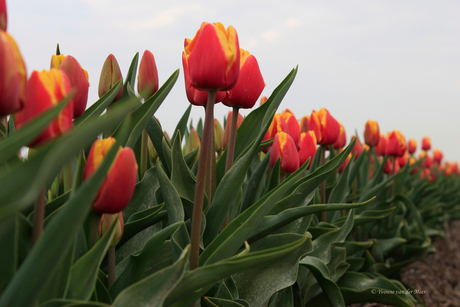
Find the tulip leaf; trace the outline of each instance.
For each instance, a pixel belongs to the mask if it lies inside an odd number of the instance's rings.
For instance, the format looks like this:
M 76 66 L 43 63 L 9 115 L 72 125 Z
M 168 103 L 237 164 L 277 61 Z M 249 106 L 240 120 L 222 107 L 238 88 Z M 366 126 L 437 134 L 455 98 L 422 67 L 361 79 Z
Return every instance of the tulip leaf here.
M 126 76 L 125 79 L 123 91 L 123 96 L 121 97 L 126 97 L 130 94 L 128 88 L 130 85 L 131 89 L 134 89 L 135 83 L 135 79 L 138 63 L 139 56 L 139 52 L 137 52 L 133 58 L 133 60 L 132 60 Z
M 334 186 L 331 192 L 327 201 L 329 203 L 343 203 L 346 199 L 347 195 L 348 195 L 350 190 L 349 185 L 349 174 L 351 166 L 351 165 L 350 161 L 346 166 L 341 175 L 338 181 Z
M 205 297 L 204 299 L 205 305 L 203 306 L 210 307 L 215 307 L 213 306 L 220 307 L 245 307 L 245 305 L 243 305 L 235 301 L 226 299 L 217 298 L 209 297 Z
M 54 299 L 49 301 L 48 301 L 40 305 L 40 307 L 75 307 L 79 306 L 82 307 L 112 307 L 111 305 L 99 302 L 87 301 L 76 300 L 70 299 Z
M 160 124 L 156 118 L 152 117 L 147 124 L 145 128 L 159 157 L 160 161 L 162 162 L 163 166 L 167 166 L 171 164 L 170 159 L 171 159 L 170 155 L 165 155 L 163 149 L 163 140 L 165 136 Z M 171 170 L 168 168 L 164 169 L 169 178 L 170 176 Z
M 91 144 L 101 132 L 118 124 L 125 115 L 132 109 L 133 105 L 132 101 L 127 101 L 118 108 L 114 108 L 110 114 L 106 114 L 97 119 L 92 120 L 58 139 L 56 142 L 46 145 L 27 161 L 23 163 L 22 162 L 11 167 L 8 172 L 0 172 L 0 185 L 2 188 L 0 191 L 0 198 L 2 201 L 0 204 L 0 219 L 26 207 L 31 205 L 44 188 L 49 185 L 65 164 L 84 148 Z M 120 134 L 120 138 L 125 138 L 125 134 Z M 25 191 L 22 193 L 17 193 L 17 191 Z
M 111 89 L 102 97 L 88 108 L 83 114 L 83 115 L 79 117 L 74 119 L 74 127 L 77 127 L 86 121 L 95 118 L 99 117 L 103 112 L 112 102 L 118 93 L 122 85 L 122 78 L 116 83 L 115 83 Z
M 110 246 L 115 233 L 115 228 L 118 222 L 118 218 L 113 224 L 112 224 L 108 230 L 87 253 L 80 258 L 72 267 L 70 271 L 70 282 L 66 298 L 75 299 L 88 300 L 93 292 L 96 284 L 100 264 L 101 264 L 104 257 L 105 257 Z
M 177 135 L 181 136 L 180 137 L 180 142 L 182 142 L 183 137 L 187 128 L 187 124 L 190 114 L 192 105 L 190 104 L 176 126 L 176 127 L 170 139 L 174 141 Z
M 178 307 L 190 305 L 202 296 L 217 282 L 228 276 L 253 268 L 256 265 L 269 265 L 277 262 L 292 254 L 306 249 L 309 244 L 309 237 L 304 236 L 299 239 L 284 245 L 246 254 L 238 257 L 234 257 L 211 264 L 199 267 L 195 270 L 186 272 L 183 277 L 166 299 L 164 306 L 171 306 Z
M 171 181 L 180 196 L 192 202 L 194 201 L 196 180 L 195 176 L 191 172 L 184 159 L 181 148 L 181 133 L 179 132 L 173 140 L 172 154 L 172 162 Z
M 91 205 L 115 157 L 120 145 L 118 140 L 109 152 L 99 167 L 85 183 L 80 188 L 75 195 L 57 214 L 49 223 L 36 243 L 0 298 L 0 307 L 29 306 L 33 305 L 37 299 L 45 285 L 65 258 L 68 250 L 72 247 L 73 240 L 83 223 L 90 210 Z
M 269 165 L 269 155 L 265 155 L 263 159 L 252 174 L 251 178 L 250 178 L 244 194 L 241 206 L 241 211 L 243 211 L 250 207 L 254 203 L 259 199 L 262 193 L 264 178 L 268 169 Z
M 178 260 L 170 266 L 159 271 L 147 277 L 125 289 L 118 295 L 113 304 L 114 307 L 135 306 L 162 306 L 166 298 L 173 288 L 178 284 L 185 272 L 188 261 L 190 247 L 185 248 Z
M 67 104 L 71 100 L 69 95 L 54 107 L 35 118 L 26 124 L 13 134 L 5 139 L 1 139 L 0 144 L 0 165 L 5 163 L 17 154 L 21 148 L 21 147 L 26 146 L 38 136 L 59 113 Z
M 359 214 L 355 215 L 354 220 L 354 227 L 382 219 L 386 217 L 392 213 L 396 207 L 392 207 L 394 208 L 390 208 L 382 210 L 366 210 L 362 212 Z M 343 217 L 339 219 L 334 223 L 337 226 L 342 226 L 345 222 L 346 219 L 347 218 Z M 366 202 L 366 204 L 373 200 L 371 199 L 370 201 Z
M 180 197 L 176 189 L 164 172 L 161 166 L 158 163 L 155 168 L 160 184 L 161 193 L 165 202 L 165 206 L 168 213 L 168 223 L 173 224 L 184 220 L 184 211 Z
M 15 215 L 11 215 L 0 222 L 0 248 L 2 251 L 0 254 L 0 276 L 3 276 L 0 279 L 0 295 L 7 286 L 9 282 L 13 277 L 17 268 L 17 262 L 18 255 L 16 252 L 16 247 L 17 243 L 16 238 L 18 219 L 17 215 L 20 213 L 16 213 Z

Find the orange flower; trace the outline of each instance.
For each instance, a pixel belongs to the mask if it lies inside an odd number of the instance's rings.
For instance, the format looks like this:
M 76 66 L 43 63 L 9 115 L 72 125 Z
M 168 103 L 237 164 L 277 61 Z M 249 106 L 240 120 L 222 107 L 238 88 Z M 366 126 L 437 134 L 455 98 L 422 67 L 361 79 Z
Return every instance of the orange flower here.
M 268 100 L 267 96 L 262 96 L 260 99 L 260 106 L 261 106 Z
M 348 164 L 352 157 L 352 153 L 350 153 L 347 157 L 345 161 L 340 165 L 338 169 L 338 173 L 341 174 Z
M 379 127 L 377 122 L 376 121 L 368 120 L 365 125 L 364 135 L 365 143 L 366 144 L 371 147 L 374 147 L 378 145 L 380 137 Z
M 430 150 L 431 146 L 431 141 L 429 137 L 427 136 L 425 136 L 422 140 L 422 150 Z
M 273 119 L 263 139 L 263 141 L 269 140 L 275 137 L 276 134 L 280 132 L 285 132 L 289 133 L 289 130 L 287 125 L 284 119 L 281 115 L 282 114 L 275 114 Z M 264 149 L 264 153 L 267 153 L 270 148 L 269 146 L 268 148 Z
M 388 134 L 388 139 L 386 147 L 386 154 L 390 156 L 397 157 L 402 157 L 407 149 L 407 147 L 406 142 L 404 136 L 398 131 L 400 130 L 394 130 Z
M 408 150 L 409 154 L 413 154 L 416 150 L 417 145 L 417 141 L 414 139 L 409 139 L 408 144 Z
M 439 166 L 440 164 L 441 166 L 441 162 L 443 158 L 443 153 L 438 149 L 434 149 L 433 154 L 433 159 L 435 164 Z
M 386 152 L 387 138 L 384 134 L 380 134 L 380 137 L 378 145 L 375 148 L 375 150 L 378 156 L 382 156 L 386 155 Z
M 270 152 L 270 166 L 273 167 L 278 159 L 279 158 L 281 159 L 281 163 L 280 168 L 283 173 L 288 174 L 295 172 L 299 167 L 299 156 L 297 151 L 297 147 L 294 141 L 290 135 L 285 132 L 280 132 L 275 135 L 274 142 Z
M 339 123 L 335 120 L 325 108 L 322 108 L 318 111 L 313 111 L 310 118 L 310 129 L 314 131 L 319 145 L 329 145 L 334 143 L 337 139 L 339 135 L 340 131 L 340 127 Z
M 361 143 L 357 137 L 356 136 L 352 136 L 351 139 L 352 142 L 354 138 L 356 141 L 353 148 L 351 152 L 353 154 L 355 154 L 355 160 L 360 156 L 364 149 L 363 145 Z

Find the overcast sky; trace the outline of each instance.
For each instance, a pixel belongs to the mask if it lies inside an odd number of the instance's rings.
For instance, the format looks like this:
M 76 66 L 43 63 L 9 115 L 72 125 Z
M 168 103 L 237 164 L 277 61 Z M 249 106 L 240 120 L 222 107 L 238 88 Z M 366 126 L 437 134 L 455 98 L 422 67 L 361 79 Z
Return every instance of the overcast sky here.
M 297 77 L 279 109 L 290 108 L 298 118 L 324 106 L 344 125 L 348 138 L 357 131 L 361 139 L 365 122 L 369 119 L 378 121 L 381 132 L 398 129 L 408 138 L 415 138 L 420 143 L 423 136 L 430 136 L 434 148 L 440 148 L 448 160 L 460 160 L 460 1 L 387 0 L 383 1 L 261 1 L 176 1 L 40 0 L 9 0 L 8 5 L 8 30 L 15 38 L 25 59 L 29 75 L 34 70 L 48 69 L 51 56 L 59 42 L 62 54 L 74 56 L 88 72 L 91 86 L 88 105 L 97 100 L 97 86 L 103 62 L 110 53 L 114 54 L 125 74 L 134 55 L 148 49 L 155 55 L 161 84 L 179 67 L 181 72 L 177 83 L 156 114 L 170 136 L 177 122 L 189 104 L 185 95 L 181 59 L 184 39 L 193 37 L 203 21 L 222 22 L 224 26 L 233 25 L 237 30 L 241 47 L 247 50 L 257 58 L 266 86 L 262 94 L 268 97 L 294 66 L 299 66 Z M 220 104 L 216 106 L 216 117 L 221 120 L 230 109 Z M 194 107 L 192 113 L 195 124 L 199 117 L 204 117 L 203 107 Z

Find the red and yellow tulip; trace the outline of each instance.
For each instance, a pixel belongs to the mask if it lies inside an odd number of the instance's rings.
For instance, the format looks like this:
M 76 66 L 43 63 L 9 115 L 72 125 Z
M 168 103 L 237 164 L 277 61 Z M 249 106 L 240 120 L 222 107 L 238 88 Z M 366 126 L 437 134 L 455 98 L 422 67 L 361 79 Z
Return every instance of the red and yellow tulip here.
M 99 81 L 98 94 L 100 98 L 105 95 L 118 81 L 123 79 L 120 67 L 114 55 L 110 54 L 106 59 L 103 65 Z M 122 97 L 123 91 L 123 86 L 122 86 L 113 101 L 114 102 L 118 101 Z
M 335 118 L 332 117 L 326 108 L 322 108 L 318 111 L 313 111 L 310 118 L 310 129 L 314 131 L 319 145 L 329 145 L 335 143 L 340 133 L 340 125 Z
M 371 147 L 374 147 L 378 145 L 380 137 L 379 127 L 377 122 L 372 120 L 368 120 L 365 125 L 364 135 L 365 143 L 366 144 Z
M 343 126 L 339 121 L 340 126 L 340 130 L 339 135 L 336 141 L 334 142 L 333 147 L 334 149 L 338 149 L 343 148 L 346 144 L 346 134 Z
M 275 135 L 274 142 L 270 152 L 270 156 L 269 161 L 272 168 L 280 157 L 282 163 L 280 164 L 281 172 L 285 174 L 289 174 L 295 172 L 299 167 L 299 156 L 297 151 L 297 147 L 293 139 L 288 133 L 284 132 L 280 132 Z
M 281 115 L 285 121 L 287 125 L 289 133 L 289 134 L 293 139 L 295 143 L 299 148 L 300 145 L 300 140 L 301 134 L 300 127 L 299 123 L 293 114 L 290 110 L 286 109 Z
M 388 140 L 386 146 L 386 154 L 390 156 L 396 157 L 400 157 L 403 156 L 407 149 L 407 145 L 404 137 L 399 130 L 395 130 L 393 131 L 388 133 Z
M 416 151 L 417 144 L 417 141 L 414 139 L 409 139 L 408 144 L 408 150 L 409 154 L 413 155 L 412 154 Z
M 431 148 L 431 139 L 427 136 L 425 136 L 422 140 L 422 150 L 430 150 Z
M 308 166 L 307 169 L 309 169 L 311 165 L 313 159 L 316 153 L 317 149 L 317 145 L 315 133 L 312 131 L 307 131 L 309 132 L 305 132 L 301 133 L 299 149 L 299 161 L 300 165 L 302 165 L 309 159 L 307 158 L 311 158 Z
M 139 66 L 138 81 L 138 92 L 144 99 L 148 99 L 150 97 L 155 94 L 159 87 L 158 73 L 154 56 L 149 50 L 145 50 L 143 55 Z

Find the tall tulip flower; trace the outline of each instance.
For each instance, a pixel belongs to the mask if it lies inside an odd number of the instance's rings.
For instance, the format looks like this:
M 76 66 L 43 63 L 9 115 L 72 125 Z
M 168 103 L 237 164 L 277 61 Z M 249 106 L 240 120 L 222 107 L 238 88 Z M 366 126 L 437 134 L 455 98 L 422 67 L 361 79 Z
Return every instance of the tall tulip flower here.
M 417 141 L 413 139 L 409 139 L 408 142 L 408 150 L 409 154 L 413 155 L 412 154 L 416 151 L 417 144 Z
M 309 169 L 311 165 L 313 159 L 315 155 L 317 150 L 317 146 L 316 137 L 314 132 L 310 130 L 310 131 L 301 133 L 299 149 L 299 161 L 300 165 L 302 165 L 309 159 L 307 158 L 311 158 L 308 166 L 307 169 Z
M 240 51 L 237 33 L 234 27 L 230 25 L 227 29 L 220 23 L 211 23 L 203 22 L 200 28 L 192 40 L 186 39 L 184 43 L 185 50 L 183 54 L 184 60 L 187 65 L 183 68 L 188 70 L 190 82 L 196 89 L 208 91 L 226 91 L 232 89 L 238 80 L 240 69 Z
M 15 40 L 6 32 L 0 30 L 0 117 L 18 112 L 23 106 L 25 95 L 27 76 L 25 64 Z
M 234 87 L 227 92 L 227 96 L 223 101 L 224 104 L 230 107 L 245 108 L 252 108 L 265 87 L 265 83 L 259 68 L 256 58 L 247 51 L 241 48 L 240 49 L 240 71 L 238 80 Z
M 40 72 L 33 71 L 27 85 L 24 107 L 20 112 L 16 114 L 16 126 L 18 129 L 31 120 L 57 104 L 67 96 L 71 90 L 71 86 L 67 76 L 62 70 L 52 69 L 48 71 L 44 70 Z M 73 109 L 73 105 L 70 101 L 67 106 L 61 112 L 30 145 L 32 147 L 55 138 L 71 130 L 72 129 Z
M 285 132 L 280 132 L 275 135 L 274 142 L 272 148 L 270 152 L 270 156 L 269 161 L 272 168 L 280 157 L 281 162 L 280 166 L 281 170 L 284 174 L 289 174 L 295 172 L 299 167 L 299 156 L 297 151 L 297 147 L 294 141 L 290 135 Z
M 336 141 L 339 136 L 340 132 L 340 125 L 335 118 L 332 117 L 326 108 L 322 108 L 318 111 L 313 111 L 310 118 L 310 129 L 314 131 L 319 145 L 328 145 L 332 144 Z
M 93 209 L 100 213 L 117 213 L 123 210 L 128 204 L 134 192 L 137 175 L 137 165 L 135 156 L 133 151 L 130 147 L 120 148 L 104 181 L 101 186 L 97 195 L 93 203 Z M 96 171 L 112 147 L 115 142 L 115 138 L 109 137 L 110 138 L 96 140 L 91 147 L 83 173 L 83 179 L 86 180 Z
M 368 120 L 365 125 L 364 135 L 365 143 L 366 144 L 371 147 L 374 147 L 378 145 L 380 137 L 379 127 L 377 122 L 376 121 Z
M 340 126 L 340 130 L 339 135 L 337 139 L 333 144 L 333 148 L 335 149 L 339 149 L 344 147 L 346 144 L 346 134 L 343 126 L 339 121 Z
M 103 65 L 99 81 L 98 94 L 100 98 L 105 95 L 118 81 L 123 79 L 120 67 L 114 55 L 110 54 L 106 59 Z M 122 97 L 123 91 L 123 86 L 122 86 L 113 101 L 113 102 L 118 101 Z
M 158 90 L 159 86 L 158 72 L 153 54 L 149 50 L 145 50 L 143 55 L 139 66 L 138 81 L 138 91 L 141 96 L 145 99 L 147 99 L 153 95 Z
M 431 141 L 429 137 L 427 136 L 425 136 L 422 140 L 422 150 L 430 150 L 431 148 Z
M 395 130 L 391 132 L 390 132 L 388 136 L 388 139 L 386 147 L 386 154 L 390 156 L 396 157 L 400 157 L 403 156 L 407 149 L 407 145 L 404 137 L 399 130 Z

